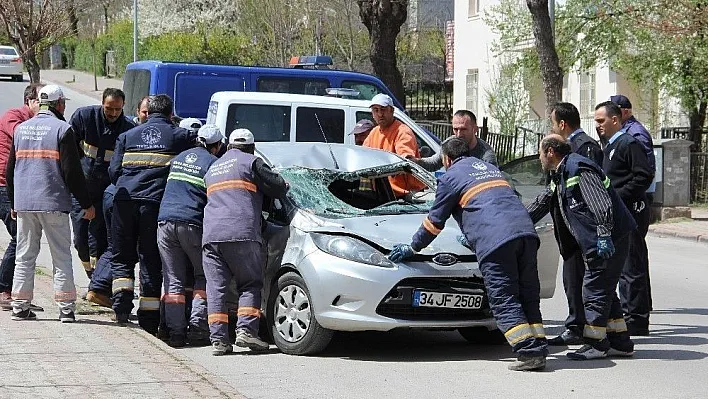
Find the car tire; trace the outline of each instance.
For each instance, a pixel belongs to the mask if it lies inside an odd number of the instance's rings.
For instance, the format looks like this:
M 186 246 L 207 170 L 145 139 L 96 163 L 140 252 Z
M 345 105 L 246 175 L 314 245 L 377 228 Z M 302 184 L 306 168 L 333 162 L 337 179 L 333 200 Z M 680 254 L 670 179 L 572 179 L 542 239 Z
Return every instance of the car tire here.
M 497 345 L 506 344 L 507 341 L 502 332 L 498 329 L 489 330 L 485 327 L 467 327 L 463 328 L 459 328 L 458 331 L 467 341 L 474 344 Z
M 320 352 L 326 348 L 332 339 L 333 331 L 322 327 L 317 321 L 312 311 L 311 298 L 307 286 L 301 276 L 293 272 L 289 272 L 279 277 L 273 293 L 274 297 L 268 310 L 270 315 L 271 328 L 273 339 L 277 347 L 284 353 L 294 355 L 311 355 Z

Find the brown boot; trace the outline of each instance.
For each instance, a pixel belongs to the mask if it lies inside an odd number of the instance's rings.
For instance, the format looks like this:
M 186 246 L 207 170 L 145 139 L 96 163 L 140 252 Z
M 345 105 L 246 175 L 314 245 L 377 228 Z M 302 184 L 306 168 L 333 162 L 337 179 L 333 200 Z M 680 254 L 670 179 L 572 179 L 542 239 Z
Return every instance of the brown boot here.
M 9 292 L 1 292 L 0 295 L 0 306 L 3 310 L 7 311 L 12 310 L 11 301 L 12 303 L 11 293 Z
M 103 307 L 110 308 L 112 307 L 112 303 L 109 297 L 105 295 L 92 291 L 88 291 L 86 296 L 86 300 L 93 303 Z

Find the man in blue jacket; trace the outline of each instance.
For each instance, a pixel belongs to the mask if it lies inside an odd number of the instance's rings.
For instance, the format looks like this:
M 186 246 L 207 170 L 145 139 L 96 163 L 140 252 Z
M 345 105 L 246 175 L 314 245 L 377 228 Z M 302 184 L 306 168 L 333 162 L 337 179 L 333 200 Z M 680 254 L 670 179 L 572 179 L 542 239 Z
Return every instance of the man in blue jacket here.
M 116 187 L 112 220 L 113 253 L 111 260 L 113 280 L 112 284 L 113 306 L 118 324 L 126 324 L 133 307 L 134 283 L 134 266 L 140 253 L 141 270 L 139 307 L 137 313 L 140 326 L 153 335 L 157 333 L 160 319 L 160 301 L 162 281 L 162 267 L 157 242 L 157 222 L 160 205 L 167 181 L 171 160 L 178 154 L 195 145 L 196 135 L 173 125 L 170 120 L 173 112 L 173 101 L 168 95 L 155 95 L 148 100 L 148 118 L 146 122 L 120 135 L 116 143 L 115 154 L 112 159 L 109 170 L 111 180 Z
M 96 210 L 96 217 L 90 221 L 82 218 L 79 203 L 74 199 L 72 203 L 71 217 L 73 226 L 74 244 L 85 271 L 90 278 L 96 266 L 97 260 L 107 248 L 106 225 L 102 209 L 104 191 L 109 184 L 108 167 L 112 157 L 116 140 L 119 135 L 131 129 L 135 126 L 123 113 L 123 107 L 125 100 L 125 95 L 122 90 L 115 88 L 108 88 L 103 91 L 101 105 L 82 107 L 76 110 L 69 121 L 75 134 L 81 157 L 81 163 L 92 203 Z M 101 304 L 101 300 L 90 290 L 86 299 L 92 302 Z
M 500 171 L 493 165 L 468 155 L 470 146 L 463 139 L 453 138 L 443 143 L 442 152 L 443 164 L 448 171 L 438 179 L 435 201 L 428 215 L 414 236 L 411 244 L 396 244 L 388 257 L 393 261 L 399 262 L 409 258 L 430 244 L 442 230 L 450 216 L 454 217 L 463 232 L 465 244 L 475 251 L 484 281 L 490 305 L 498 326 L 518 357 L 517 361 L 509 365 L 510 370 L 518 371 L 541 370 L 546 366 L 547 347 L 540 309 L 540 286 L 537 267 L 537 251 L 540 243 L 532 222 L 526 210 Z
M 570 143 L 560 135 L 552 134 L 541 140 L 540 159 L 545 170 L 553 172 L 550 186 L 528 207 L 531 217 L 535 223 L 551 211 L 554 219 L 554 227 L 562 257 L 568 259 L 579 251 L 585 267 L 582 282 L 582 300 L 585 324 L 583 328 L 584 345 L 576 351 L 566 355 L 573 360 L 585 360 L 615 356 L 633 356 L 633 345 L 629 336 L 616 290 L 620 275 L 629 252 L 629 234 L 636 226 L 629 212 L 600 167 L 588 159 L 572 152 Z

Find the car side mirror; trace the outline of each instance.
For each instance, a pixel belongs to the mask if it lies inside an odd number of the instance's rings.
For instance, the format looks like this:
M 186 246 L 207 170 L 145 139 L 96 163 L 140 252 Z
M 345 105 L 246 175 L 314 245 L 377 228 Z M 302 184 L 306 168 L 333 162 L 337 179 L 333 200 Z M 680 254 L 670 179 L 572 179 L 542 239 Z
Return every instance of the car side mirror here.
M 431 148 L 427 146 L 422 146 L 419 151 L 422 158 L 429 157 L 433 155 L 434 154 Z

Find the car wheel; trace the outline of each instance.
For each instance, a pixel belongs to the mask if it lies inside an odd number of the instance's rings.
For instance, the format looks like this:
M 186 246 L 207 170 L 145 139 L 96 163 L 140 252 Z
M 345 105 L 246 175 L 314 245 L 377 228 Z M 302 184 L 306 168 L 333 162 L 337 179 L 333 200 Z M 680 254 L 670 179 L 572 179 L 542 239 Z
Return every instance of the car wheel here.
M 498 329 L 489 330 L 485 327 L 467 327 L 458 329 L 459 333 L 468 341 L 475 344 L 488 344 L 497 345 L 506 344 L 507 341 L 502 332 Z
M 284 353 L 294 355 L 308 355 L 317 353 L 325 349 L 333 335 L 333 331 L 323 328 L 314 317 L 309 291 L 302 277 L 295 273 L 291 272 L 285 274 L 278 279 L 270 311 L 272 315 L 272 334 L 276 345 Z

